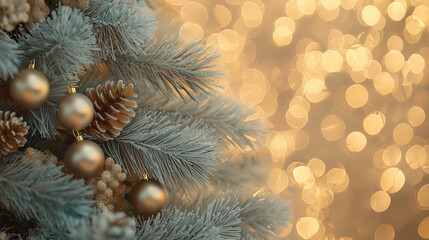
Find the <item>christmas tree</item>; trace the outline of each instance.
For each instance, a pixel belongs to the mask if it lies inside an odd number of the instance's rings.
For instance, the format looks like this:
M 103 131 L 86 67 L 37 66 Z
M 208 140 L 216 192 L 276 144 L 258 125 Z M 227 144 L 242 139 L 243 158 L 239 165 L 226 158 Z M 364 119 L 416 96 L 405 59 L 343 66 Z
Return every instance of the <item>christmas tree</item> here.
M 264 137 L 266 126 L 254 116 L 254 110 L 219 94 L 224 74 L 217 69 L 223 58 L 214 49 L 199 42 L 182 41 L 174 34 L 158 30 L 157 26 L 165 23 L 145 0 L 0 0 L 0 239 L 261 239 L 273 239 L 280 233 L 288 218 L 288 204 L 264 189 L 263 169 L 267 167 L 267 162 L 256 159 L 255 150 Z

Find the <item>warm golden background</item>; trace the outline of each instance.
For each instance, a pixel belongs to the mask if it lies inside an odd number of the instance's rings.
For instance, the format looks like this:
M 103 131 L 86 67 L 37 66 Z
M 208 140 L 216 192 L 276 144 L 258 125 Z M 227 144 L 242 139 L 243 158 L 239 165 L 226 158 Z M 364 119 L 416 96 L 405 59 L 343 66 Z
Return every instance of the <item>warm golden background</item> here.
M 159 4 L 169 18 L 180 26 L 180 35 L 188 39 L 207 40 L 207 44 L 216 48 L 224 55 L 222 68 L 229 74 L 225 91 L 226 95 L 238 98 L 258 109 L 258 115 L 270 123 L 272 130 L 259 154 L 271 156 L 273 167 L 267 180 L 267 188 L 291 201 L 293 216 L 280 237 L 285 239 L 344 240 L 370 239 L 383 240 L 402 240 L 429 239 L 429 147 L 428 143 L 429 127 L 426 115 L 429 110 L 429 72 L 424 63 L 429 59 L 429 0 L 162 0 Z

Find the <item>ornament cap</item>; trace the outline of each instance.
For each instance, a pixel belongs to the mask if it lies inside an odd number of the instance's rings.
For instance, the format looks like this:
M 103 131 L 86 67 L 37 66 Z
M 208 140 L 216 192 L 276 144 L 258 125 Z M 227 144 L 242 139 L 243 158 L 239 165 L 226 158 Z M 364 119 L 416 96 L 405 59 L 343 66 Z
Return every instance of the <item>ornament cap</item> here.
M 143 180 L 147 181 L 148 179 L 148 177 L 146 173 L 143 173 L 142 176 L 141 176 Z
M 72 131 L 75 138 L 77 142 L 79 142 L 83 141 L 83 136 L 81 135 L 80 134 L 78 130 L 74 130 Z
M 30 69 L 34 69 L 35 67 L 35 59 L 32 59 L 29 64 L 28 67 Z
M 76 88 L 70 83 L 67 84 L 68 90 L 68 92 L 69 94 L 76 93 Z

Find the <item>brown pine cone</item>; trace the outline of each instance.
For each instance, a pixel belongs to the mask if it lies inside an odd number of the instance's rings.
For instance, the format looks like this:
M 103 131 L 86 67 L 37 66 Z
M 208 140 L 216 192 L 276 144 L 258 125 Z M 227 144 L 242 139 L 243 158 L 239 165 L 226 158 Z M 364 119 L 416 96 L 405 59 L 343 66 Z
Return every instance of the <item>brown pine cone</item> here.
M 20 23 L 25 23 L 28 21 L 29 17 L 27 13 L 30 9 L 30 5 L 24 0 L 0 0 L 0 28 L 1 28 L 9 32 L 14 30 Z
M 99 84 L 96 89 L 92 88 L 87 89 L 86 93 L 93 103 L 96 113 L 92 122 L 84 131 L 101 140 L 108 141 L 118 136 L 123 128 L 129 123 L 131 118 L 135 116 L 134 108 L 138 107 L 136 101 L 129 99 L 137 96 L 133 91 L 133 84 L 125 85 L 122 80 L 119 80 L 116 88 L 114 87 L 114 83 L 110 81 L 106 83 L 104 88 Z
M 0 110 L 0 151 L 3 156 L 9 153 L 17 151 L 18 148 L 24 146 L 27 140 L 25 136 L 28 132 L 28 128 L 27 124 L 22 117 L 16 117 L 16 113 L 8 111 L 4 112 Z

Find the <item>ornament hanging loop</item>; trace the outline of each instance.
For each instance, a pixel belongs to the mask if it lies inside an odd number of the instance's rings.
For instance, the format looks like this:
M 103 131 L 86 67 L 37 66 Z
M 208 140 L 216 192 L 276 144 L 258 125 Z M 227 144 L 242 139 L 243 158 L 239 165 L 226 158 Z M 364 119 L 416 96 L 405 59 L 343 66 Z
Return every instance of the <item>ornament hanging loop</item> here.
M 80 134 L 78 130 L 72 130 L 72 132 L 77 142 L 79 142 L 83 141 L 83 136 L 81 135 Z
M 141 176 L 143 180 L 147 181 L 148 179 L 148 177 L 146 173 L 143 173 L 142 176 Z
M 29 64 L 28 67 L 30 69 L 34 69 L 35 67 L 35 59 L 32 59 Z
M 69 83 L 67 84 L 68 92 L 69 94 L 76 93 L 76 88 L 72 85 L 74 84 Z

